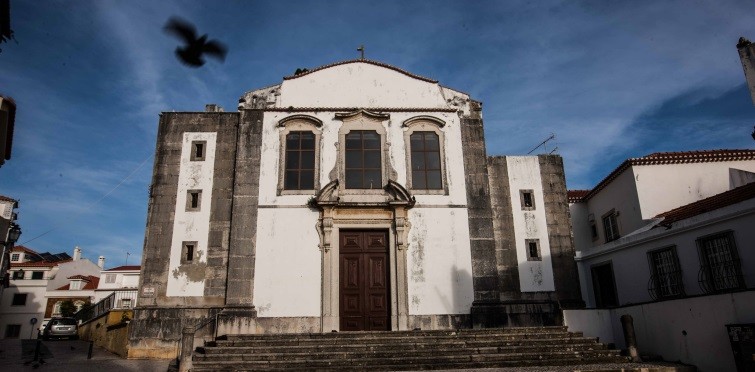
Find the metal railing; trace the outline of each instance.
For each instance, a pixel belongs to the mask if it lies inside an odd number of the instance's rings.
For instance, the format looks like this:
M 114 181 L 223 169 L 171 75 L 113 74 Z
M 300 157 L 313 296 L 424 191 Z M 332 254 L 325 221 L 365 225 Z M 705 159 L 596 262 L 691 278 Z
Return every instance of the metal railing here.
M 661 275 L 652 275 L 648 282 L 648 291 L 652 299 L 655 301 L 662 299 L 676 298 L 685 296 L 681 270 L 677 270 Z
M 75 313 L 73 317 L 83 323 L 103 315 L 114 309 L 132 309 L 136 304 L 138 290 L 115 290 L 115 291 L 95 304 L 83 308 Z
M 698 282 L 702 290 L 708 294 L 739 290 L 744 288 L 744 282 L 739 259 L 721 263 L 714 265 L 702 265 L 699 270 L 698 275 Z

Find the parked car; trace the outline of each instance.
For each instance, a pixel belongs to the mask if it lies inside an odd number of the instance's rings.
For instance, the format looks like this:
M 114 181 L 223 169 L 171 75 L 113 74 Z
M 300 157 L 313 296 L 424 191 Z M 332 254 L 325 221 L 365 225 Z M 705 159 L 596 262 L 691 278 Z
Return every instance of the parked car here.
M 44 340 L 48 340 L 52 338 L 57 338 L 66 337 L 72 339 L 78 339 L 78 327 L 77 320 L 73 318 L 52 318 L 47 323 L 42 332 L 42 337 Z

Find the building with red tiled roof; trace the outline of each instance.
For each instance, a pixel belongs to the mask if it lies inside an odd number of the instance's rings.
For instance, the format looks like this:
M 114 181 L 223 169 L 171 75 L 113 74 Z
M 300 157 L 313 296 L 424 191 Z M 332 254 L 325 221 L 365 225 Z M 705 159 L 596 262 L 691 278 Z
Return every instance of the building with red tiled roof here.
M 755 150 L 716 150 L 678 153 L 657 153 L 624 162 L 595 188 L 586 193 L 582 190 L 570 193 L 574 240 L 579 243 L 576 257 L 583 297 L 590 310 L 564 314 L 568 326 L 594 336 L 599 334 L 605 342 L 621 342 L 621 334 L 613 333 L 613 329 L 621 329 L 619 318 L 625 314 L 633 316 L 638 343 L 646 352 L 661 355 L 669 361 L 682 358 L 678 346 L 687 343 L 687 334 L 706 338 L 707 359 L 718 361 L 729 352 L 726 324 L 753 323 L 755 319 L 755 251 L 751 249 L 755 232 Z M 595 319 L 608 319 L 603 326 Z
M 95 291 L 95 301 L 100 301 L 108 297 L 113 297 L 110 303 L 113 308 L 133 308 L 137 302 L 137 289 L 141 272 L 141 266 L 137 265 L 125 265 L 101 271 L 98 288 Z
M 10 266 L 10 277 L 9 286 L 4 291 L 0 300 L 0 337 L 18 337 L 23 338 L 36 337 L 35 328 L 43 324 L 44 319 L 59 311 L 60 303 L 69 298 L 79 305 L 94 301 L 94 291 L 97 287 L 101 268 L 89 260 L 81 257 L 81 249 L 75 247 L 73 257 L 65 253 L 51 254 L 47 252 L 39 253 L 33 249 L 23 246 L 16 246 L 12 251 L 13 259 Z M 31 319 L 37 319 L 36 325 L 32 326 Z

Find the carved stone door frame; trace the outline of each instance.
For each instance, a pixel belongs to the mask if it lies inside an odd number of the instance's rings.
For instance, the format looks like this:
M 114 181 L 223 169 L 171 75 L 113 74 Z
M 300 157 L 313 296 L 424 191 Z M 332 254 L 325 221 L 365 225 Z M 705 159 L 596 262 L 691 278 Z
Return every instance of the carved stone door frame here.
M 414 198 L 400 185 L 390 180 L 385 188 L 385 201 L 376 203 L 343 202 L 338 196 L 338 181 L 333 181 L 322 189 L 310 204 L 320 210 L 320 216 L 317 227 L 320 238 L 322 281 L 321 312 L 321 332 L 340 331 L 339 304 L 339 234 L 342 229 L 376 229 L 388 230 L 388 250 L 391 303 L 391 330 L 408 330 L 408 292 L 406 254 L 408 230 L 408 211 L 415 203 Z

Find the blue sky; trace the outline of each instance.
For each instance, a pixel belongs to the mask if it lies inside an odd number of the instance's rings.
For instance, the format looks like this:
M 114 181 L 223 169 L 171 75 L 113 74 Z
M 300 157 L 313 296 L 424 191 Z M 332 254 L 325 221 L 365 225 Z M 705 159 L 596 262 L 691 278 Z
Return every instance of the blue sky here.
M 202 111 L 206 103 L 216 103 L 233 112 L 242 92 L 278 83 L 296 70 L 358 57 L 357 46 L 365 44 L 366 56 L 439 81 L 483 101 L 488 153 L 492 155 L 523 155 L 554 132 L 559 153 L 564 157 L 569 188 L 590 188 L 624 159 L 654 152 L 725 148 L 754 148 L 750 133 L 755 122 L 755 108 L 750 100 L 735 45 L 741 35 L 755 40 L 755 2 L 747 1 L 281 1 L 11 1 L 12 23 L 18 42 L 0 45 L 0 94 L 11 95 L 18 104 L 13 158 L 0 169 L 0 194 L 20 199 L 21 243 L 39 251 L 70 252 L 78 244 L 88 259 L 107 256 L 107 267 L 125 264 L 140 264 L 158 118 L 160 111 Z M 175 15 L 192 21 L 200 31 L 227 44 L 230 51 L 224 64 L 211 61 L 198 70 L 182 66 L 172 54 L 179 41 L 160 31 L 169 17 Z

